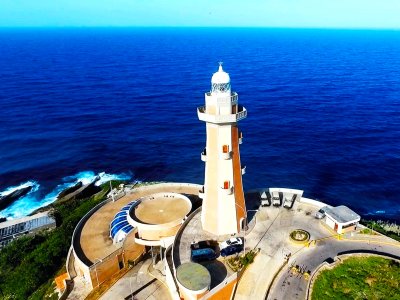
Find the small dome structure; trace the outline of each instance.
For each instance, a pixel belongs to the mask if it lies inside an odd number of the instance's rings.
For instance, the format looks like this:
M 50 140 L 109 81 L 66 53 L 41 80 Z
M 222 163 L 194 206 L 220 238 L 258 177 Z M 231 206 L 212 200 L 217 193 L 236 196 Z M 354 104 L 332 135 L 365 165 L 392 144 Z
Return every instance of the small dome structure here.
M 213 74 L 211 81 L 211 86 L 212 84 L 211 91 L 213 93 L 222 93 L 229 92 L 229 94 L 231 89 L 230 82 L 230 78 L 229 74 L 224 71 L 222 67 L 222 63 L 220 63 L 218 71 Z

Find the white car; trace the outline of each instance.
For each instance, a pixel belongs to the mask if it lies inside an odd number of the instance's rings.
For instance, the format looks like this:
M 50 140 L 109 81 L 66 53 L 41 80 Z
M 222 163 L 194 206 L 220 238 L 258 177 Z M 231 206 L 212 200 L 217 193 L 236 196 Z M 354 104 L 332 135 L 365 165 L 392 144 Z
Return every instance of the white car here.
M 236 238 L 230 238 L 229 240 L 225 241 L 220 244 L 220 249 L 223 249 L 229 246 L 236 245 L 243 245 L 243 241 L 242 238 L 234 237 Z

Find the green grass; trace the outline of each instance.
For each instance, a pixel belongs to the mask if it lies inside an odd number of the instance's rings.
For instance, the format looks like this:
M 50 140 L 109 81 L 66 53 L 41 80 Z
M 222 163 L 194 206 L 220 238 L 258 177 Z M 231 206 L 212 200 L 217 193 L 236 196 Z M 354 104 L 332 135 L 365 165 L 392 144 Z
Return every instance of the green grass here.
M 400 265 L 397 261 L 376 256 L 370 256 L 366 257 L 351 257 L 331 270 L 323 270 L 315 280 L 311 300 L 330 299 L 341 299 L 345 300 L 350 299 L 368 299 L 373 300 L 382 299 L 389 300 L 400 299 Z
M 369 228 L 373 228 L 373 230 L 389 237 L 400 242 L 400 228 L 399 230 L 400 225 L 396 225 L 385 222 L 380 220 L 376 221 L 372 220 L 361 220 L 361 222 L 360 223 Z M 393 226 L 388 226 L 388 225 L 392 225 Z
M 35 235 L 25 236 L 14 241 L 2 249 L 0 253 L 0 299 L 19 299 L 23 300 L 56 299 L 55 295 L 50 296 L 54 288 L 53 279 L 64 267 L 66 258 L 71 242 L 72 233 L 79 220 L 92 208 L 104 200 L 105 196 L 109 190 L 109 183 L 102 184 L 102 191 L 90 198 L 78 200 L 77 199 L 61 202 L 55 202 L 48 206 L 47 209 L 53 208 L 53 215 L 56 220 L 57 226 L 54 230 L 41 232 Z M 121 182 L 113 181 L 113 186 L 116 186 Z
M 242 268 L 246 267 L 252 263 L 253 263 L 254 259 L 257 254 L 258 253 L 254 250 L 251 250 L 245 253 L 247 254 L 243 256 L 239 255 L 234 256 L 230 258 L 228 258 L 228 264 L 233 271 L 236 272 L 240 271 Z
M 372 235 L 376 235 L 378 234 L 374 231 L 371 230 L 373 229 L 367 228 L 363 229 L 358 232 L 361 234 Z

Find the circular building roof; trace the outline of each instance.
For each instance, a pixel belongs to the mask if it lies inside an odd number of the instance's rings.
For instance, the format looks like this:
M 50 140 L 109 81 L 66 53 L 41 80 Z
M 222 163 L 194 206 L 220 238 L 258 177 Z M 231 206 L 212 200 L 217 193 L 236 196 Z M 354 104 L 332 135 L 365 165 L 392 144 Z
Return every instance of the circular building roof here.
M 210 286 L 211 282 L 211 276 L 209 272 L 205 267 L 200 264 L 196 263 L 189 262 L 183 264 L 178 267 L 176 271 L 177 277 L 178 282 L 185 288 L 191 291 L 195 292 L 199 292 L 207 290 Z
M 151 225 L 165 224 L 178 221 L 180 222 L 190 211 L 192 206 L 190 200 L 185 196 L 175 193 L 157 193 L 159 194 L 154 194 L 145 198 L 140 199 L 140 202 L 137 206 L 130 210 L 130 215 L 133 220 L 139 223 Z

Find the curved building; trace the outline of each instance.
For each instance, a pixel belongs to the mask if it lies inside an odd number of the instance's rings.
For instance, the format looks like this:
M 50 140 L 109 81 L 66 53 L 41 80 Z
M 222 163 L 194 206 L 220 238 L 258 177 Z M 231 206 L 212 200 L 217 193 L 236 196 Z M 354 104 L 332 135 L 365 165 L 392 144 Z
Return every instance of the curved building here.
M 157 193 L 141 198 L 140 202 L 129 209 L 128 222 L 134 227 L 138 229 L 135 239 L 136 243 L 147 246 L 161 246 L 165 248 L 172 244 L 177 232 L 191 210 L 192 204 L 189 198 L 181 194 L 167 192 L 165 193 Z

